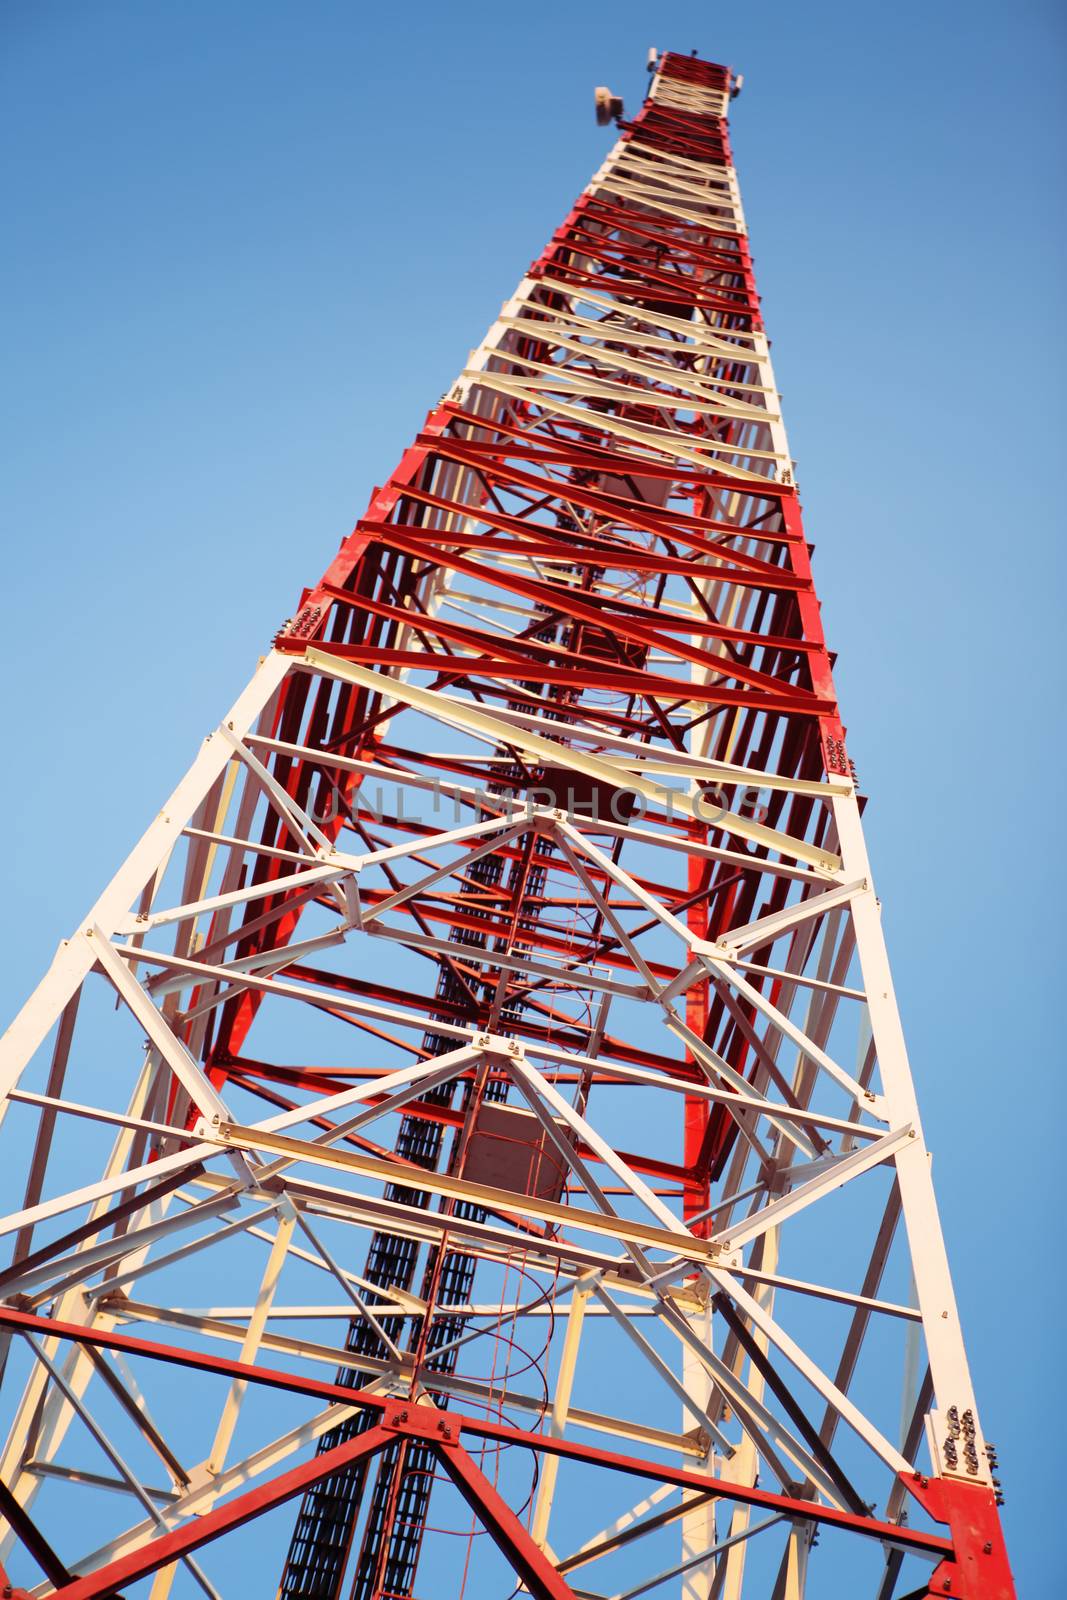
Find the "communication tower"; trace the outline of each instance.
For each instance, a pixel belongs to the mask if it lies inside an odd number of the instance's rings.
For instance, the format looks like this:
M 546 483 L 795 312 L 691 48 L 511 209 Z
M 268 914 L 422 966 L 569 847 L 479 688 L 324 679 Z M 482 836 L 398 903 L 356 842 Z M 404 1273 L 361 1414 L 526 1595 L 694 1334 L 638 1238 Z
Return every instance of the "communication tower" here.
M 606 88 L 597 114 L 619 128 L 612 150 L 242 691 L 17 1017 L 1 1046 L 9 1258 L 0 1275 L 8 1434 L 0 1467 L 5 1594 L 64 1597 L 268 1594 L 303 1600 L 506 1596 L 796 1600 L 805 1593 L 1010 1600 L 994 1460 L 973 1395 L 784 426 L 726 125 L 738 79 L 724 66 L 666 53 L 634 118 Z

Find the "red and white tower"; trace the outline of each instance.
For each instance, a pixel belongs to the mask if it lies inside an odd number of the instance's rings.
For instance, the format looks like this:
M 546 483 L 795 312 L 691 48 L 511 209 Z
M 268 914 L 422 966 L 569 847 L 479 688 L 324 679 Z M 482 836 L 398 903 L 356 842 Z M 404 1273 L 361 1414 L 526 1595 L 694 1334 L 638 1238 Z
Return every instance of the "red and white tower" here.
M 0 1274 L 7 1436 L 0 1467 L 5 1594 L 44 1596 L 280 1595 L 291 1600 L 505 1595 L 795 1599 L 805 1593 L 1008 1600 L 1014 1592 L 998 1517 L 995 1466 L 973 1395 L 771 363 L 726 126 L 733 74 L 693 57 L 662 56 L 637 117 L 598 95 L 618 142 L 370 505 L 3 1038 L 1 1063 L 10 1257 Z

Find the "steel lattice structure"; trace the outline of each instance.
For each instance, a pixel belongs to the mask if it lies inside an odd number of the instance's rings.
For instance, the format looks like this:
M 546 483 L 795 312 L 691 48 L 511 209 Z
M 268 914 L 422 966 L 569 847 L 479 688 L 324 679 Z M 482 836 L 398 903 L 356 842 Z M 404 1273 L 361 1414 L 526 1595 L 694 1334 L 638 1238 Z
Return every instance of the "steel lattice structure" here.
M 972 1391 L 753 272 L 725 117 L 734 80 L 726 68 L 669 53 L 656 62 L 648 98 L 420 433 L 19 1015 L 1 1046 L 11 1253 L 0 1304 L 10 1429 L 1 1466 L 7 1594 L 261 1594 L 265 1550 L 288 1600 L 527 1591 L 542 1598 L 679 1593 L 691 1600 L 814 1594 L 1012 1596 L 991 1459 Z M 218 1577 L 226 1535 L 255 1582 Z

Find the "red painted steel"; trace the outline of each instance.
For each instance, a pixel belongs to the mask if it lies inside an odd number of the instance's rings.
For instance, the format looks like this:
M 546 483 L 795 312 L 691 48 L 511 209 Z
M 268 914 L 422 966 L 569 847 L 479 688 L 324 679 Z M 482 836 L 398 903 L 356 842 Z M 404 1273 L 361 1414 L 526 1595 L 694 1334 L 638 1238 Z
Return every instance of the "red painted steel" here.
M 223 1358 L 207 1357 L 180 1347 L 42 1318 L 0 1307 L 0 1326 L 26 1329 L 79 1343 L 198 1371 L 245 1380 L 250 1384 L 371 1410 L 382 1419 L 363 1439 L 373 1439 L 373 1450 L 380 1450 L 394 1431 L 454 1444 L 460 1436 L 523 1446 L 539 1452 L 703 1492 L 802 1520 L 847 1530 L 918 1552 L 951 1557 L 957 1549 L 951 1540 L 913 1528 L 889 1524 L 797 1498 L 737 1484 L 659 1462 L 587 1446 L 545 1433 L 536 1433 L 482 1419 L 411 1404 L 403 1407 L 379 1394 L 306 1378 L 293 1372 Z M 227 1527 L 274 1507 L 316 1478 L 315 1461 L 284 1474 L 222 1508 L 205 1537 L 186 1544 L 175 1543 L 142 1570 L 147 1571 L 225 1531 Z M 934 1516 L 939 1502 L 916 1478 L 905 1485 Z M 129 1580 L 135 1569 L 112 1573 L 112 1583 Z M 75 1600 L 87 1600 L 107 1589 L 79 1591 Z M 191 1526 L 202 1529 L 206 1517 Z M 225 1512 L 238 1513 L 226 1521 Z
M 121 1585 L 132 1583 L 284 1503 L 327 1474 L 381 1452 L 393 1436 L 384 1427 L 376 1427 L 331 1451 L 317 1456 L 189 1522 L 172 1532 L 160 1534 L 142 1547 L 103 1566 L 92 1573 L 59 1585 L 54 1591 L 58 1600 L 109 1600 Z

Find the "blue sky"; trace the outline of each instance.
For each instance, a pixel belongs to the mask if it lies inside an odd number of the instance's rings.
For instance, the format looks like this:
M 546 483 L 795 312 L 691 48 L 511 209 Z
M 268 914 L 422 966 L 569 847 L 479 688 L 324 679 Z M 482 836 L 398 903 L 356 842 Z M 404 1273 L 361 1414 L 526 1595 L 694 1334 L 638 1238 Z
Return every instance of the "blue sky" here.
M 7 758 L 0 808 L 9 848 L 4 1011 L 14 1010 L 245 680 L 305 582 L 314 580 L 607 148 L 592 118 L 592 86 L 604 82 L 636 106 L 650 43 L 731 63 L 747 76 L 733 119 L 734 145 L 846 719 L 868 806 L 867 823 L 986 1429 L 999 1446 L 1009 1535 L 1023 1595 L 1053 1594 L 1052 1524 L 1060 1407 L 1062 1223 L 1050 1224 L 1062 1144 L 1050 1107 L 1057 1073 L 1059 708 L 1062 694 L 1057 465 L 1061 410 L 1063 218 L 1057 207 L 1065 30 L 1053 4 L 733 5 L 403 5 L 184 0 L 184 4 L 6 0 L 0 20 L 4 216 L 3 524 L 6 550 Z

